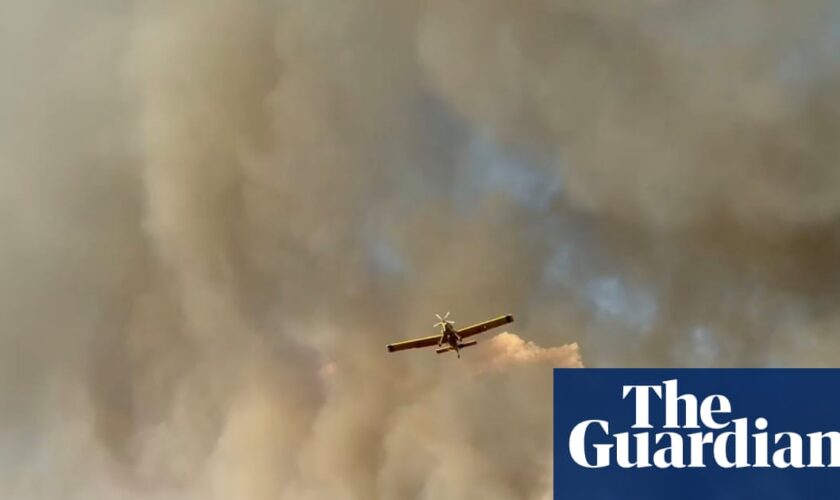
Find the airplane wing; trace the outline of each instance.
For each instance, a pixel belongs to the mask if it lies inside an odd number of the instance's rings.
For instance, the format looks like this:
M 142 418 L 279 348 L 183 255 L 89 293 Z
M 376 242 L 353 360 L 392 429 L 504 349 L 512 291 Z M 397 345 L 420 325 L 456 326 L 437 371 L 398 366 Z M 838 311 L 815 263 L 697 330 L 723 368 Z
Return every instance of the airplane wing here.
M 399 342 L 392 344 L 388 344 L 387 348 L 389 352 L 394 352 L 409 349 L 427 347 L 437 345 L 441 337 L 440 335 L 431 336 Z
M 513 315 L 506 315 L 480 323 L 458 330 L 457 332 L 460 338 L 464 339 L 484 332 L 490 329 L 494 328 L 513 322 Z

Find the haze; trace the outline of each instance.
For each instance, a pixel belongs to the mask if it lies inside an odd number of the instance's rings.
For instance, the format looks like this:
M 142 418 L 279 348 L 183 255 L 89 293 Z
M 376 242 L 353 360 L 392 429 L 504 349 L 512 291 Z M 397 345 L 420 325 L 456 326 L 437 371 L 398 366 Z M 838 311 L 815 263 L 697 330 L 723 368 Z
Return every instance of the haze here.
M 632 3 L 573 0 L 358 0 L 6 1 L 0 5 L 0 363 L 0 497 L 19 499 L 544 500 L 550 495 L 551 366 L 830 366 L 837 357 L 840 168 L 838 164 L 840 9 L 833 1 L 641 0 Z M 459 360 L 430 352 L 386 353 L 385 343 L 430 333 L 435 314 L 452 311 L 457 327 L 508 312 L 517 316 L 511 332 L 486 335 Z

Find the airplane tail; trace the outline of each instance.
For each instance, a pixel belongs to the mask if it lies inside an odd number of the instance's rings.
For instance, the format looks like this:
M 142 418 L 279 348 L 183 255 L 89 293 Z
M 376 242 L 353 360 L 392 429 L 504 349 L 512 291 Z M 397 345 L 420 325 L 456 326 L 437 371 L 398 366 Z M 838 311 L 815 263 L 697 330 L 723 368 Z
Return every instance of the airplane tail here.
M 440 354 L 447 352 L 452 351 L 455 349 L 451 346 L 447 346 L 436 349 L 436 353 Z M 475 340 L 471 341 L 465 342 L 459 344 L 459 348 L 463 348 L 473 346 L 479 343 Z

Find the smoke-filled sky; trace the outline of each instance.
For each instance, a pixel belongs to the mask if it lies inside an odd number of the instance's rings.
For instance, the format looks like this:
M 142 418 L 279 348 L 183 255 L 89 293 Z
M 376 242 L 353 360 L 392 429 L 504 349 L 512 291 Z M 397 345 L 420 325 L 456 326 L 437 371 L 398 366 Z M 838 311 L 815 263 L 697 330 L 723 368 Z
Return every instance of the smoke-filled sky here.
M 840 4 L 827 0 L 638 0 L 632 3 L 573 0 L 117 0 L 6 0 L 0 10 L 0 497 L 12 499 L 293 500 L 544 500 L 550 492 L 550 367 L 559 366 L 828 366 L 839 356 L 840 267 Z M 426 352 L 385 353 L 385 343 L 431 333 L 435 314 L 451 310 L 458 326 L 510 312 L 517 318 L 509 333 L 487 334 L 459 360 Z

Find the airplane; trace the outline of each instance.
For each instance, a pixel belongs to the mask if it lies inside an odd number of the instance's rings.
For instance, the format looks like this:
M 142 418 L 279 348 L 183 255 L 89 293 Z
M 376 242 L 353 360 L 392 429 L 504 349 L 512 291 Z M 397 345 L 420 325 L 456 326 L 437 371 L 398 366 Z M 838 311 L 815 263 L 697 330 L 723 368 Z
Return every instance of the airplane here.
M 460 359 L 460 349 L 478 344 L 476 340 L 462 342 L 467 338 L 497 327 L 513 322 L 513 315 L 505 315 L 458 330 L 454 329 L 454 322 L 448 319 L 450 313 L 448 312 L 442 317 L 437 313 L 438 322 L 432 326 L 441 328 L 440 334 L 395 343 L 386 345 L 388 352 L 393 352 L 416 348 L 422 348 L 437 345 L 436 353 L 440 354 L 454 350 Z

